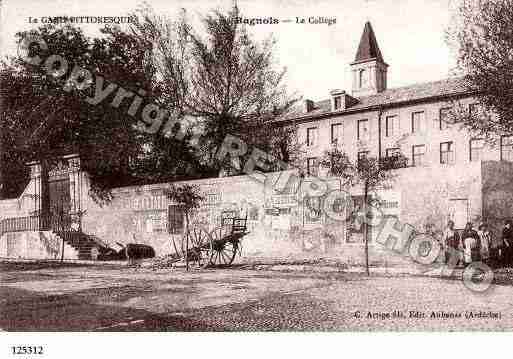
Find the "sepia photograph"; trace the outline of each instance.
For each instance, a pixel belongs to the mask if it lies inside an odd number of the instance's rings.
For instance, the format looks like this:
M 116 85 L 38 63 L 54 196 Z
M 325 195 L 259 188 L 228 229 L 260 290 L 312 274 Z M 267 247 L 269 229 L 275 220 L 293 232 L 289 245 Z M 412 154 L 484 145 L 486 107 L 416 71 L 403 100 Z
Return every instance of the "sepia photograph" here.
M 256 332 L 287 333 L 287 346 L 302 341 L 298 333 L 346 334 L 393 333 L 471 333 L 511 332 L 513 325 L 513 0 L 125 0 L 0 0 L 0 329 L 8 340 L 1 350 L 9 357 L 52 357 L 48 339 L 7 335 L 57 333 L 82 346 L 81 333 L 109 334 L 152 332 L 155 338 L 178 342 L 184 333 L 197 333 L 173 356 L 189 356 L 196 338 L 214 339 L 222 332 L 227 356 L 237 355 L 227 348 L 232 337 L 257 343 Z M 108 346 L 146 346 L 141 335 Z M 118 355 L 135 358 L 126 347 Z M 204 355 L 225 357 L 222 351 Z M 97 346 L 85 346 L 84 355 Z

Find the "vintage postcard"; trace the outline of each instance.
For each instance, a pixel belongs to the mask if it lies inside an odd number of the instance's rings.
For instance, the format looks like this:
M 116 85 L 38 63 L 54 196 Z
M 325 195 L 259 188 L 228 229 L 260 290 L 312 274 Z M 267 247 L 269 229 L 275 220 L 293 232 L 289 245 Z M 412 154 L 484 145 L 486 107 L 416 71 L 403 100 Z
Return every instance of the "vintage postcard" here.
M 320 1 L 254 0 L 114 0 L 0 0 L 0 330 L 8 332 L 373 332 L 505 332 L 513 327 L 513 107 L 513 4 L 511 0 L 326 0 Z M 15 340 L 6 348 L 9 357 L 45 356 L 47 342 Z

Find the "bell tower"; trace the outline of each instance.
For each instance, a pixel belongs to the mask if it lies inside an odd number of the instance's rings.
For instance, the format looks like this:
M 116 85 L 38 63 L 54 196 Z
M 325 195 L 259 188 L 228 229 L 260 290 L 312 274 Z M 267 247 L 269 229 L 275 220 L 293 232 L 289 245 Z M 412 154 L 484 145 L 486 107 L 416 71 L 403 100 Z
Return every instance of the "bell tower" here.
M 359 97 L 377 94 L 387 89 L 387 73 L 388 65 L 384 61 L 375 36 L 371 23 L 367 22 L 365 25 L 356 56 L 355 60 L 351 65 L 352 76 L 353 80 L 352 93 L 353 97 Z

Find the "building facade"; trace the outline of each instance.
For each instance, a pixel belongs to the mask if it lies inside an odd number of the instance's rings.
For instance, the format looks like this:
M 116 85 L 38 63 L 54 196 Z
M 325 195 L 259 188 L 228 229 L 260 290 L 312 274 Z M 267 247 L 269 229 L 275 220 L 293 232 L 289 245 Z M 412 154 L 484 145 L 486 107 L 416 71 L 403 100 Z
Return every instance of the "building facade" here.
M 487 184 L 489 179 L 494 178 L 493 170 L 499 173 L 509 173 L 513 160 L 513 135 L 507 134 L 497 137 L 493 143 L 472 135 L 456 121 L 462 111 L 475 113 L 481 110 L 476 99 L 476 94 L 469 91 L 461 79 L 455 78 L 397 88 L 387 88 L 387 71 L 389 66 L 384 60 L 371 24 L 366 23 L 354 61 L 350 64 L 352 76 L 352 89 L 348 92 L 338 89 L 329 91 L 329 99 L 316 102 L 306 99 L 301 111 L 281 122 L 295 124 L 298 129 L 298 138 L 304 151 L 304 163 L 300 165 L 311 176 L 323 175 L 323 169 L 319 167 L 319 159 L 334 145 L 347 154 L 353 163 L 365 156 L 380 158 L 392 157 L 400 153 L 408 159 L 408 167 L 398 171 L 399 176 L 394 187 L 402 199 L 401 221 L 410 223 L 421 230 L 428 226 L 435 226 L 438 230 L 450 219 L 454 219 L 459 229 L 468 221 L 473 221 L 476 226 L 482 221 L 488 221 L 498 229 L 502 220 L 512 216 L 511 201 L 512 182 L 507 180 L 498 189 Z M 497 200 L 493 206 L 489 204 L 490 191 L 500 191 L 505 204 L 500 207 Z
M 513 135 L 505 135 L 498 138 L 495 145 L 491 145 L 478 137 L 474 137 L 457 123 L 454 123 L 457 110 L 478 111 L 479 107 L 472 93 L 468 91 L 460 79 L 456 78 L 392 89 L 387 89 L 387 69 L 389 65 L 385 63 L 371 25 L 366 23 L 355 60 L 351 65 L 352 81 L 352 89 L 350 93 L 342 90 L 331 90 L 327 100 L 316 102 L 305 100 L 302 113 L 298 113 L 284 121 L 297 124 L 299 130 L 298 137 L 305 151 L 305 167 L 313 173 L 317 172 L 316 165 L 320 156 L 333 145 L 338 145 L 354 161 L 360 156 L 387 157 L 399 152 L 409 158 L 409 165 L 417 167 L 436 167 L 484 161 L 513 161 Z

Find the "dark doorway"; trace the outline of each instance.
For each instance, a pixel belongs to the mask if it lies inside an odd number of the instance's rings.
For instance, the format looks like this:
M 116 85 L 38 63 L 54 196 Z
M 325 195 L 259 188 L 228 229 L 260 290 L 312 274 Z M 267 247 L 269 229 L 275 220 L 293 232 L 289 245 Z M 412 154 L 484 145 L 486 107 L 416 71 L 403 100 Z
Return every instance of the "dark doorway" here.
M 71 199 L 70 194 L 70 183 L 69 179 L 61 179 L 49 181 L 49 206 L 50 214 L 54 217 L 60 217 L 69 214 L 70 210 L 70 203 Z

